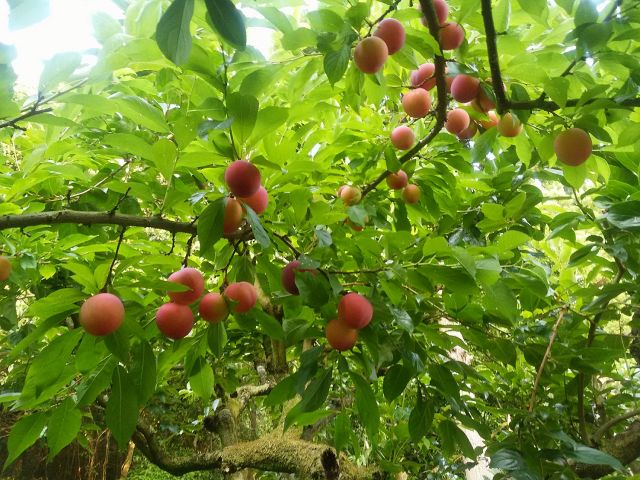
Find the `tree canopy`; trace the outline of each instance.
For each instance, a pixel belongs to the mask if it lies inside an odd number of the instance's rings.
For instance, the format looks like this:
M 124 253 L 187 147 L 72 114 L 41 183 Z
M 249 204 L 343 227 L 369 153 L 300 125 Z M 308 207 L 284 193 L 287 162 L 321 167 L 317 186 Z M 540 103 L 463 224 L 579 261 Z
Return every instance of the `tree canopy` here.
M 107 429 L 122 450 L 131 445 L 171 475 L 207 469 L 226 475 L 249 468 L 261 479 L 288 472 L 300 478 L 462 478 L 480 457 L 487 457 L 496 479 L 624 478 L 640 454 L 638 274 L 640 267 L 640 4 L 637 0 L 391 0 L 343 1 L 119 0 L 123 18 L 96 15 L 93 27 L 100 46 L 95 64 L 85 65 L 81 52 L 59 53 L 45 64 L 36 95 L 25 95 L 15 84 L 13 47 L 0 44 L 0 305 L 0 415 L 16 414 L 6 441 L 5 472 L 37 441 L 46 446 L 50 461 L 68 445 Z M 10 27 L 19 28 L 40 19 L 42 12 L 27 0 L 10 3 Z M 196 438 L 207 446 L 178 454 L 179 438 Z M 254 45 L 247 41 L 256 27 L 273 45 Z M 167 277 L 183 268 L 196 269 L 188 281 Z M 269 197 L 252 197 L 260 184 Z

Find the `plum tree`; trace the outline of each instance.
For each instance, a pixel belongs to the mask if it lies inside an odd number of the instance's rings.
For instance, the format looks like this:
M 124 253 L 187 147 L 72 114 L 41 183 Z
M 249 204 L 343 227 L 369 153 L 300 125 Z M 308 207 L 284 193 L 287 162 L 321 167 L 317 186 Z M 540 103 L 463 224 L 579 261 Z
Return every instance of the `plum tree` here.
M 233 198 L 227 198 L 225 201 L 225 207 L 223 219 L 223 233 L 227 235 L 234 233 L 241 226 L 245 213 L 240 202 Z
M 182 292 L 167 292 L 172 302 L 187 305 L 196 301 L 204 293 L 204 279 L 200 271 L 194 268 L 188 267 L 175 272 L 168 277 L 168 281 L 186 286 L 190 290 Z
M 439 40 L 442 50 L 453 50 L 458 48 L 464 42 L 464 30 L 458 23 L 450 22 L 441 26 L 439 34 Z
M 554 142 L 554 150 L 558 159 L 562 162 L 570 166 L 577 166 L 582 164 L 588 159 L 592 152 L 592 142 L 588 133 L 579 128 L 570 128 L 560 133 L 556 138 Z
M 331 347 L 339 351 L 345 351 L 351 349 L 357 341 L 358 337 L 358 330 L 350 327 L 342 321 L 338 319 L 333 319 L 326 324 L 326 338 Z
M 387 59 L 389 53 L 387 45 L 381 38 L 374 36 L 362 39 L 355 48 L 353 57 L 356 65 L 363 73 L 373 74 L 379 71 L 384 65 Z
M 223 320 L 228 316 L 229 312 L 228 306 L 224 297 L 218 293 L 207 293 L 202 298 L 199 305 L 199 314 L 206 322 L 217 323 Z
M 100 293 L 87 299 L 80 308 L 79 321 L 84 330 L 90 334 L 96 336 L 106 336 L 117 330 L 123 322 L 125 315 L 125 310 L 122 301 L 115 295 L 108 293 Z
M 10 261 L 7 257 L 2 256 L 1 258 L 0 256 L 0 281 L 6 281 L 9 277 L 12 269 L 12 265 Z
M 374 34 L 374 36 L 381 38 L 387 46 L 388 54 L 392 55 L 400 50 L 404 46 L 406 35 L 404 27 L 398 20 L 391 18 L 387 18 L 380 22 Z
M 258 214 L 262 214 L 266 209 L 268 205 L 268 193 L 266 189 L 261 185 L 257 191 L 252 195 L 248 197 L 239 198 L 242 202 L 248 205 Z M 237 220 L 237 215 L 232 217 Z M 240 217 L 241 222 L 242 217 Z M 234 230 L 238 228 L 236 227 Z
M 348 185 L 343 185 L 338 191 L 338 195 L 347 206 L 357 204 L 360 200 L 362 195 L 361 190 L 357 187 L 352 186 Z
M 520 134 L 523 128 L 522 124 L 518 118 L 513 115 L 509 112 L 508 112 L 503 115 L 500 118 L 497 125 L 498 132 L 505 137 L 515 137 Z
M 468 127 L 469 127 L 471 121 L 468 113 L 463 109 L 458 108 L 450 111 L 447 115 L 447 119 L 445 124 L 445 128 L 451 133 L 455 135 L 458 135 Z
M 190 333 L 193 328 L 194 322 L 193 314 L 191 308 L 187 305 L 170 302 L 161 306 L 156 313 L 156 324 L 159 330 L 166 336 L 173 339 L 180 339 L 185 337 Z
M 357 293 L 352 292 L 345 295 L 340 299 L 338 306 L 338 320 L 342 322 L 350 328 L 361 329 L 367 326 L 371 321 L 373 314 L 373 308 L 370 302 L 363 296 Z
M 224 178 L 230 190 L 235 196 L 243 198 L 252 196 L 259 188 L 261 184 L 261 174 L 257 167 L 247 160 L 236 160 L 229 165 L 225 171 Z
M 417 70 L 413 70 L 410 75 L 410 79 L 411 85 L 415 88 L 422 88 L 427 90 L 431 90 L 436 84 L 436 80 L 434 75 L 435 71 L 435 65 L 432 63 L 424 63 L 419 66 Z
M 415 118 L 422 118 L 427 115 L 431 108 L 431 97 L 428 91 L 421 88 L 409 91 L 402 97 L 402 105 L 405 112 L 408 116 Z
M 412 129 L 404 125 L 402 125 L 395 128 L 392 132 L 390 136 L 392 144 L 399 150 L 408 150 L 414 145 L 415 141 L 415 135 Z
M 404 189 L 402 193 L 403 198 L 407 204 L 413 204 L 417 203 L 420 197 L 421 193 L 420 189 L 417 185 L 413 184 L 408 184 Z
M 406 187 L 408 183 L 408 175 L 401 168 L 398 172 L 389 174 L 386 178 L 387 185 L 392 189 L 397 190 L 402 189 Z
M 256 303 L 257 299 L 257 292 L 255 288 L 251 283 L 244 281 L 229 284 L 225 289 L 223 295 L 231 301 L 235 302 L 231 308 L 232 311 L 238 313 L 244 313 L 252 309 Z
M 456 101 L 463 103 L 469 102 L 476 98 L 480 90 L 480 81 L 476 78 L 468 75 L 460 74 L 455 76 L 451 84 L 451 94 Z

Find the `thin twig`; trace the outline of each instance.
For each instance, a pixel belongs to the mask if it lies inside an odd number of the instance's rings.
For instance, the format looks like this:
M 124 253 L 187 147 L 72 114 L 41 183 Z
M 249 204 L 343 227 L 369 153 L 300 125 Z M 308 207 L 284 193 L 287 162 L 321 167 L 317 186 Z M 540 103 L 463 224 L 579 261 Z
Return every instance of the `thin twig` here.
M 385 19 L 388 14 L 397 9 L 398 4 L 400 3 L 400 0 L 394 0 L 389 6 L 386 11 L 381 14 L 377 19 L 372 22 L 366 22 L 369 26 L 368 33 L 367 31 L 367 36 L 370 36 L 372 32 L 374 26 L 378 24 L 383 20 Z
M 186 268 L 188 265 L 188 261 L 191 253 L 192 247 L 193 242 L 197 234 L 193 234 L 188 240 L 186 244 L 186 251 L 185 256 L 182 263 L 183 268 Z
M 592 443 L 597 444 L 601 438 L 605 433 L 616 425 L 630 418 L 640 415 L 640 409 L 635 409 L 613 418 L 608 421 L 598 428 L 594 433 L 592 437 Z
M 529 412 L 532 412 L 535 405 L 536 400 L 537 392 L 545 366 L 550 355 L 552 346 L 554 342 L 558 332 L 559 326 L 565 314 L 566 310 L 563 308 L 560 312 L 556 321 L 553 327 L 551 336 L 542 360 L 539 367 L 533 386 L 529 404 Z
M 399 163 L 403 164 L 409 161 L 434 139 L 444 126 L 446 119 L 447 103 L 447 97 L 445 75 L 446 62 L 444 58 L 440 53 L 434 57 L 437 92 L 436 122 L 429 134 L 422 139 L 410 150 L 399 159 Z M 433 5 L 432 0 L 420 0 L 422 11 L 426 19 L 431 34 L 438 42 L 440 25 Z M 362 199 L 373 190 L 393 171 L 385 170 L 374 180 L 362 188 Z
M 119 254 L 120 247 L 123 241 L 124 235 L 127 228 L 126 226 L 122 226 L 118 241 L 113 258 L 113 259 L 108 272 L 105 283 L 101 291 L 103 292 L 107 292 L 110 285 L 111 285 L 113 277 L 113 270 Z
M 273 235 L 280 239 L 295 255 L 295 259 L 301 256 L 302 254 L 303 253 L 294 246 L 286 235 L 283 235 L 273 232 Z

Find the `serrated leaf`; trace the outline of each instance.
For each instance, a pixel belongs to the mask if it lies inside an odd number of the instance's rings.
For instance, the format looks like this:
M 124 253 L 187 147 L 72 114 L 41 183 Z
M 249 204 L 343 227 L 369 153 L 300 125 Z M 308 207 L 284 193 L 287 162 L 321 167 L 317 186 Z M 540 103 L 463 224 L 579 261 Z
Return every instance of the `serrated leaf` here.
M 160 19 L 157 25 L 156 36 L 156 41 L 163 54 L 176 65 L 180 65 L 187 61 L 192 47 L 192 41 L 190 31 L 190 24 L 194 9 L 194 0 L 174 0 Z

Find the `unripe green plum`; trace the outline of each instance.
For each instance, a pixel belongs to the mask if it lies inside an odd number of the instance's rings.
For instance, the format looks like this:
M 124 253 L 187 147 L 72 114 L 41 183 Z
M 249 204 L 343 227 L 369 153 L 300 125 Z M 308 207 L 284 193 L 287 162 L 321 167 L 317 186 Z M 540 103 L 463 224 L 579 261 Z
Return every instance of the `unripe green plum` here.
M 447 131 L 455 135 L 459 134 L 469 126 L 471 120 L 468 114 L 465 110 L 457 108 L 448 112 L 445 127 Z
M 387 18 L 380 22 L 374 34 L 374 36 L 381 38 L 387 46 L 389 55 L 392 55 L 401 49 L 405 43 L 406 34 L 402 23 L 395 19 L 391 18 Z
M 413 118 L 422 118 L 427 115 L 431 108 L 431 97 L 429 92 L 421 88 L 409 91 L 402 97 L 402 105 L 404 110 L 407 115 Z
M 368 300 L 363 296 L 356 293 L 348 293 L 342 297 L 338 305 L 338 320 L 342 322 L 348 327 L 356 329 L 361 329 L 367 326 L 371 321 L 373 314 L 373 308 Z
M 557 136 L 554 142 L 554 150 L 559 161 L 571 166 L 577 166 L 582 164 L 588 159 L 592 152 L 592 142 L 588 133 L 579 128 L 570 128 Z
M 417 185 L 413 184 L 408 184 L 405 188 L 402 193 L 403 198 L 407 204 L 413 204 L 417 203 L 420 197 L 421 193 L 420 189 Z
M 166 336 L 173 339 L 180 339 L 185 337 L 191 332 L 194 322 L 193 314 L 189 306 L 171 302 L 163 305 L 159 308 L 156 314 L 156 324 L 159 330 Z
M 499 120 L 497 127 L 498 131 L 502 136 L 507 137 L 515 137 L 520 134 L 523 128 L 522 124 L 518 118 L 508 112 L 503 115 Z
M 441 26 L 439 34 L 439 39 L 440 45 L 443 50 L 452 50 L 456 49 L 463 43 L 464 39 L 464 31 L 460 25 L 454 22 L 450 22 Z
M 354 61 L 356 65 L 362 72 L 371 74 L 379 71 L 384 65 L 388 56 L 388 48 L 386 44 L 381 38 L 374 36 L 363 39 L 354 49 Z
M 414 145 L 415 141 L 415 135 L 412 129 L 404 125 L 402 125 L 395 128 L 392 132 L 390 136 L 392 144 L 399 150 L 408 150 Z
M 480 82 L 477 78 L 462 74 L 458 74 L 453 80 L 451 84 L 451 94 L 456 101 L 463 103 L 469 102 L 476 98 L 480 89 Z
M 96 336 L 106 336 L 118 329 L 123 322 L 125 315 L 125 310 L 121 301 L 117 296 L 107 293 L 100 293 L 87 299 L 80 308 L 79 321 L 84 330 L 90 334 Z
M 339 351 L 343 351 L 351 349 L 357 341 L 358 335 L 358 330 L 350 327 L 338 319 L 329 321 L 326 327 L 326 337 L 332 348 Z
M 236 160 L 229 165 L 225 171 L 224 178 L 231 192 L 238 197 L 249 197 L 255 193 L 259 188 L 261 184 L 261 178 L 260 173 L 256 166 L 245 160 Z
M 398 170 L 398 173 L 391 173 L 386 177 L 386 181 L 388 185 L 391 189 L 398 190 L 406 187 L 408 183 L 408 175 L 402 170 Z

